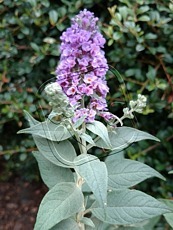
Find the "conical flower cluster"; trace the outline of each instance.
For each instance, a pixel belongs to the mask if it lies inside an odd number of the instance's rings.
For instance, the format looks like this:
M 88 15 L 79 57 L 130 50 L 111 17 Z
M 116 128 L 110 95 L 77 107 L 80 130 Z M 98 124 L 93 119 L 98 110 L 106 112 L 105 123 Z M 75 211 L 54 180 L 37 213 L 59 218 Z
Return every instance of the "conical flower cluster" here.
M 113 115 L 108 112 L 104 112 L 108 110 L 107 109 L 106 96 L 109 90 L 106 82 L 105 75 L 108 69 L 107 61 L 105 58 L 103 49 L 105 42 L 105 40 L 99 31 L 97 24 L 98 18 L 94 17 L 94 14 L 84 8 L 76 17 L 72 19 L 72 23 L 71 27 L 64 32 L 60 38 L 62 42 L 60 48 L 61 55 L 59 64 L 56 70 L 57 80 L 64 92 L 68 96 L 71 106 L 75 108 L 74 122 L 84 115 L 86 117 L 86 121 L 91 122 L 94 120 L 96 115 L 102 116 L 106 119 L 109 118 L 113 119 Z

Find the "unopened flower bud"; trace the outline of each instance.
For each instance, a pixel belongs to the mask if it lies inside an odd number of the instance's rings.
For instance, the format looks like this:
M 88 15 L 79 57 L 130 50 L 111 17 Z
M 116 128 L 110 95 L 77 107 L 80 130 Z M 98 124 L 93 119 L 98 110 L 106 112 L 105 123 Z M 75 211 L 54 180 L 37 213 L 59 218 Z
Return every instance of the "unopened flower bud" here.
M 131 110 L 128 109 L 130 108 L 124 108 L 123 111 L 125 117 L 131 119 L 135 118 L 134 117 L 134 115 L 133 115 Z
M 45 87 L 45 91 L 49 98 L 49 104 L 52 108 L 53 109 L 53 113 L 50 113 L 55 115 L 61 115 L 61 120 L 65 119 L 66 117 L 71 118 L 73 115 L 74 117 L 74 110 L 70 105 L 68 97 L 65 94 L 62 90 L 61 86 L 57 82 L 49 84 Z M 51 118 L 53 118 L 53 115 L 51 115 Z

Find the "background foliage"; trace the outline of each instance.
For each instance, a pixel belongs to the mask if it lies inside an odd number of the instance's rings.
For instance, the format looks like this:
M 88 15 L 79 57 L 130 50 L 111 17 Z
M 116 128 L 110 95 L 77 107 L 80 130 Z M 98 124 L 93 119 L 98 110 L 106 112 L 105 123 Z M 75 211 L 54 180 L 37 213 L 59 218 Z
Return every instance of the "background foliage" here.
M 0 105 L 1 113 L 0 128 L 1 172 L 0 180 L 7 180 L 14 176 L 19 175 L 28 180 L 39 179 L 38 169 L 35 161 L 30 152 L 35 149 L 31 136 L 16 135 L 16 131 L 28 125 L 23 116 L 23 109 L 33 113 L 38 120 L 41 113 L 38 102 L 42 105 L 43 110 L 47 111 L 48 107 L 39 97 L 38 89 L 45 81 L 54 77 L 54 73 L 59 57 L 60 35 L 70 24 L 70 19 L 82 9 L 86 8 L 94 12 L 100 19 L 100 28 L 107 41 L 105 50 L 108 62 L 120 72 L 124 80 L 118 79 L 109 71 L 107 78 L 111 93 L 108 97 L 110 109 L 117 115 L 121 115 L 122 108 L 129 99 L 136 98 L 136 93 L 142 93 L 148 97 L 148 106 L 143 115 L 139 115 L 134 121 L 137 128 L 155 135 L 162 140 L 157 144 L 148 141 L 133 145 L 126 150 L 128 156 L 133 159 L 137 159 L 152 166 L 167 178 L 166 182 L 150 180 L 140 186 L 145 190 L 154 193 L 158 192 L 158 197 L 171 198 L 173 190 L 172 176 L 167 173 L 173 168 L 173 148 L 172 144 L 173 134 L 173 82 L 172 78 L 173 70 L 173 2 L 160 0 L 124 0 L 116 1 L 110 0 L 106 1 L 98 0 L 74 0 L 70 1 L 64 0 L 59 1 L 51 0 L 1 0 L 0 9 L 1 20 L 0 27 L 0 79 Z

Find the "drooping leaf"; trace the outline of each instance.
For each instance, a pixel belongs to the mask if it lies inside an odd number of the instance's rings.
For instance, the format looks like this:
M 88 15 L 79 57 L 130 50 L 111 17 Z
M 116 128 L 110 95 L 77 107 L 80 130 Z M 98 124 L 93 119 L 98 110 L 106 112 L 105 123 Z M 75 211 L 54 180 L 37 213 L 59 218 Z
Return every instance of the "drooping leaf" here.
M 66 219 L 83 210 L 83 204 L 84 200 L 83 195 L 81 191 L 76 185 L 75 183 L 67 182 L 62 182 L 64 183 L 59 183 L 52 188 L 44 197 L 40 205 L 35 225 L 34 230 L 48 230 L 57 224 Z
M 69 218 L 69 219 L 62 220 L 62 221 L 50 229 L 51 230 L 80 230 L 78 225 L 76 221 L 72 219 Z
M 65 182 L 74 182 L 74 178 L 73 174 L 71 170 L 67 168 L 60 167 L 47 160 L 41 153 L 37 151 L 38 152 L 33 152 L 33 154 L 36 159 L 38 163 L 39 168 L 41 176 L 44 182 L 48 187 L 50 189 L 58 183 Z
M 132 143 L 147 139 L 157 141 L 159 141 L 159 139 L 150 134 L 147 133 L 136 129 L 135 128 L 127 127 L 123 126 L 125 127 L 119 127 L 117 128 L 113 131 L 109 132 L 109 137 L 111 144 L 112 148 L 111 149 L 113 150 L 120 151 L 127 147 Z M 97 146 L 101 148 L 110 149 L 110 147 L 104 143 L 100 138 L 99 140 L 95 142 Z
M 98 121 L 95 121 L 86 125 L 86 128 L 92 132 L 93 133 L 97 135 L 102 139 L 100 140 L 106 144 L 107 147 L 108 145 L 110 149 L 111 148 L 111 144 L 109 139 L 108 132 L 106 126 L 102 123 Z
M 106 202 L 107 202 L 107 180 L 108 182 L 107 169 L 105 163 L 100 161 L 98 158 L 92 155 L 84 154 L 81 155 L 75 158 L 74 162 L 75 166 L 75 169 L 78 173 L 86 182 L 95 196 L 96 199 L 102 207 L 104 207 Z
M 60 143 L 51 141 L 48 140 L 43 138 L 34 136 L 34 140 L 37 146 L 38 150 L 42 153 L 45 158 L 51 162 L 56 165 L 61 166 L 66 168 L 73 167 L 73 161 L 76 156 L 76 154 L 75 150 L 73 146 L 68 140 L 62 141 Z
M 22 133 L 35 135 L 41 137 L 45 138 L 52 141 L 62 141 L 67 139 L 73 135 L 73 132 L 69 131 L 66 127 L 60 124 L 57 124 L 51 121 L 47 120 L 46 121 L 37 123 L 36 125 L 32 126 L 29 128 L 23 129 L 18 132 L 18 134 Z
M 92 213 L 99 219 L 108 223 L 113 224 L 123 225 L 134 224 L 162 214 L 170 212 L 169 208 L 168 207 L 152 197 L 142 192 L 135 190 L 130 190 L 126 189 L 124 190 L 120 190 L 109 192 L 108 195 L 107 207 L 105 209 L 101 208 L 97 202 L 95 202 L 91 208 Z M 106 211 L 106 216 L 105 214 Z
M 107 167 L 108 173 L 108 187 L 111 189 L 118 189 L 129 188 L 143 181 L 148 178 L 155 177 L 157 177 L 164 180 L 165 179 L 162 175 L 152 168 L 145 164 L 141 163 L 137 161 L 126 159 L 120 159 L 122 160 L 111 161 L 107 161 L 105 162 Z

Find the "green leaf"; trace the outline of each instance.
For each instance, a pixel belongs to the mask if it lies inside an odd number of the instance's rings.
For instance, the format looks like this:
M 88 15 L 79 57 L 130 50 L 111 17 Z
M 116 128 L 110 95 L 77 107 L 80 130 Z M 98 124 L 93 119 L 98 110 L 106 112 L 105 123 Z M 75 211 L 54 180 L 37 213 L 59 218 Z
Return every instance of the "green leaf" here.
M 135 74 L 136 69 L 133 69 L 131 68 L 125 71 L 126 78 L 127 77 L 134 76 Z
M 32 7 L 35 7 L 37 5 L 37 1 L 35 0 L 28 0 L 26 1 L 30 3 Z
M 149 6 L 145 5 L 140 7 L 136 10 L 137 15 L 138 14 L 144 14 L 142 13 L 146 12 L 150 9 Z
M 114 150 L 118 151 L 122 150 L 127 147 L 132 143 L 147 139 L 152 140 L 159 141 L 159 139 L 150 134 L 147 133 L 136 129 L 134 128 L 123 126 L 124 127 L 119 127 L 114 130 L 115 131 L 109 132 L 109 138 L 112 146 L 111 149 Z M 95 141 L 96 146 L 100 147 L 101 148 L 110 149 L 110 147 L 103 142 L 102 141 L 100 138 L 99 140 Z
M 108 182 L 107 169 L 105 163 L 100 161 L 98 158 L 92 155 L 84 154 L 81 155 L 75 158 L 74 162 L 75 166 L 75 169 L 81 177 L 83 177 L 87 184 L 88 185 L 95 196 L 96 199 L 102 207 L 104 207 L 106 202 L 107 202 L 107 180 Z
M 137 161 L 126 159 L 120 159 L 122 160 L 111 161 L 107 161 L 105 162 L 107 167 L 108 173 L 108 188 L 113 189 L 119 189 L 128 188 L 133 186 L 143 181 L 148 178 L 153 177 L 155 176 L 164 180 L 164 177 L 159 173 L 155 170 L 147 165 L 144 164 Z
M 157 38 L 157 34 L 152 33 L 148 33 L 145 35 L 145 39 L 156 39 Z
M 113 39 L 117 41 L 118 40 L 122 37 L 122 33 L 118 32 L 114 32 L 113 35 Z
M 140 52 L 146 48 L 141 44 L 137 44 L 136 47 L 136 51 Z
M 86 128 L 92 132 L 93 133 L 99 136 L 102 140 L 103 142 L 104 140 L 104 144 L 105 142 L 107 146 L 111 147 L 111 144 L 109 138 L 107 129 L 105 125 L 98 121 L 95 121 L 91 123 L 86 125 Z
M 118 9 L 120 13 L 124 20 L 127 18 L 128 12 L 128 8 L 125 6 L 121 6 L 123 7 L 119 7 Z
M 41 153 L 37 151 L 38 152 L 33 152 L 33 154 L 36 159 L 38 163 L 39 168 L 41 176 L 44 182 L 49 188 L 49 189 L 56 185 L 57 183 L 66 182 L 74 182 L 74 178 L 73 174 L 71 170 L 67 168 L 63 168 L 56 165 L 46 159 Z
M 142 192 L 135 190 L 130 190 L 126 189 L 128 190 L 120 190 L 109 192 L 108 195 L 107 207 L 104 209 L 98 206 L 97 202 L 95 202 L 91 208 L 92 213 L 99 219 L 102 221 L 112 224 L 126 225 L 130 224 L 134 224 L 162 214 L 170 212 L 170 211 L 168 207 L 152 197 Z M 105 214 L 105 210 L 106 212 L 106 217 Z
M 68 182 L 64 183 L 59 183 L 52 188 L 44 197 L 40 205 L 37 216 L 36 223 L 34 229 L 37 230 L 48 230 L 63 220 L 68 218 L 82 210 L 84 200 L 83 195 L 81 191 L 76 185 L 77 184 Z
M 148 15 L 144 15 L 140 17 L 139 16 L 138 21 L 150 21 L 150 17 Z
M 157 70 L 151 66 L 149 64 L 148 69 L 148 71 L 146 75 L 148 79 L 154 81 L 155 77 L 156 79 Z
M 73 146 L 68 140 L 62 141 L 60 143 L 51 141 L 48 140 L 43 138 L 34 136 L 34 140 L 37 146 L 38 150 L 42 153 L 45 158 L 54 164 L 60 166 L 67 168 L 73 167 L 74 166 L 73 161 L 76 156 L 76 154 L 75 150 Z
M 23 129 L 18 132 L 18 134 L 22 133 L 35 135 L 41 137 L 45 138 L 49 140 L 56 141 L 62 141 L 67 139 L 73 135 L 73 132 L 69 131 L 68 131 L 66 127 L 62 125 L 54 123 L 54 122 L 48 120 L 48 121 L 41 122 L 37 124 L 36 125 L 29 128 Z
M 56 10 L 53 10 L 49 11 L 49 20 L 52 26 L 53 24 L 53 27 L 56 23 L 58 19 L 58 12 Z
M 30 44 L 33 50 L 36 50 L 34 51 L 38 52 L 40 51 L 40 47 L 35 43 L 31 42 Z

